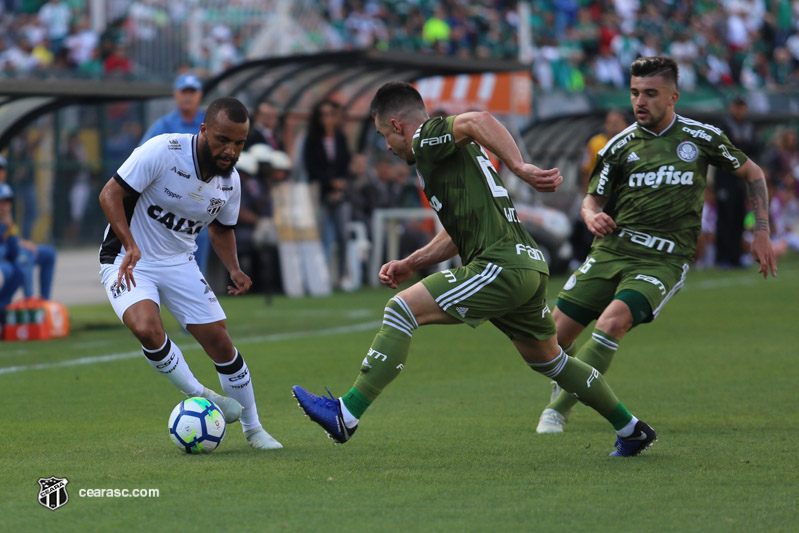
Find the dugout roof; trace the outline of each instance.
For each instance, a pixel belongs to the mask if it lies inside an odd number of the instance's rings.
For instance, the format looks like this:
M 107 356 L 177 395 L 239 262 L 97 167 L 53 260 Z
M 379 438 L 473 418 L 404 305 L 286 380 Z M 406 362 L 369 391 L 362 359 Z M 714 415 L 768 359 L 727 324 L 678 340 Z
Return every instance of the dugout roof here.
M 382 83 L 391 80 L 415 81 L 423 77 L 494 72 L 529 71 L 528 67 L 515 61 L 462 59 L 453 57 L 412 54 L 390 51 L 357 50 L 256 59 L 242 63 L 204 82 L 204 105 L 220 95 L 235 96 L 252 108 L 265 99 L 274 103 L 281 113 L 279 130 L 289 133 L 308 117 L 313 106 L 322 99 L 332 97 L 342 104 L 348 117 L 368 120 L 368 106 L 373 94 Z M 171 97 L 172 83 L 133 82 L 123 80 L 7 79 L 0 82 L 0 150 L 6 147 L 15 133 L 40 116 L 70 105 L 103 103 Z

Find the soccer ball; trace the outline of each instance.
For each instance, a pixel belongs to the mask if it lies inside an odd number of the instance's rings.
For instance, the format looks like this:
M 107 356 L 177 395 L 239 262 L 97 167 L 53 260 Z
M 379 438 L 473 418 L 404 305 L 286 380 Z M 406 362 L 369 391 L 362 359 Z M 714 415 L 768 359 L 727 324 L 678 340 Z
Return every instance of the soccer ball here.
M 225 434 L 226 426 L 223 414 L 217 405 L 207 399 L 199 397 L 192 397 L 181 402 L 173 409 L 169 418 L 168 425 L 170 436 L 178 447 L 186 453 L 210 453 L 220 444 Z

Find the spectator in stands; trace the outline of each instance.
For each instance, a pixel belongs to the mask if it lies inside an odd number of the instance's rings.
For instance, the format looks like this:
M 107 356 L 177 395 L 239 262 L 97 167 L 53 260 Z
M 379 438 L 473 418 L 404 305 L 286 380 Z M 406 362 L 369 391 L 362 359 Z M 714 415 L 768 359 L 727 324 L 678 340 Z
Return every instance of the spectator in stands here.
M 13 220 L 11 207 L 13 196 L 13 191 L 7 183 L 0 183 L 0 325 L 5 324 L 5 308 L 10 302 L 17 289 L 23 284 L 24 276 L 22 269 L 18 262 L 19 244 L 18 230 Z
M 741 267 L 742 241 L 746 211 L 746 183 L 734 174 L 725 172 L 719 169 L 715 174 L 714 188 L 717 211 L 716 259 L 719 266 L 729 268 Z M 731 100 L 728 106 L 728 115 L 721 127 L 732 143 L 754 160 L 759 160 L 760 144 L 754 124 L 747 117 L 748 107 L 744 97 L 738 96 Z
M 252 290 L 256 292 L 264 292 L 265 286 L 266 268 L 275 265 L 267 265 L 262 259 L 259 247 L 255 241 L 255 231 L 257 226 L 262 219 L 269 219 L 273 217 L 272 201 L 266 176 L 261 173 L 258 159 L 252 154 L 243 150 L 236 165 L 241 181 L 241 198 L 239 216 L 235 229 L 236 242 L 239 259 L 242 269 L 251 274 L 253 282 Z
M 340 279 L 346 272 L 346 245 L 347 239 L 346 226 L 350 219 L 351 206 L 348 200 L 348 190 L 350 181 L 349 168 L 351 154 L 342 128 L 342 111 L 340 105 L 330 100 L 324 100 L 316 105 L 312 113 L 303 150 L 303 158 L 309 181 L 319 185 L 319 201 L 322 217 L 322 240 L 326 256 L 329 264 L 332 254 L 332 246 L 335 241 L 337 248 L 337 272 Z M 339 279 L 334 285 L 338 285 L 343 280 Z
M 217 25 L 211 31 L 210 36 L 210 40 L 207 45 L 210 51 L 209 64 L 209 70 L 211 74 L 218 74 L 241 61 L 241 55 L 237 46 L 236 46 L 233 34 L 229 27 L 224 25 Z
M 46 244 L 39 244 L 20 238 L 18 262 L 23 272 L 23 293 L 26 298 L 33 298 L 37 296 L 34 287 L 34 279 L 36 270 L 38 267 L 39 297 L 45 300 L 50 300 L 55 270 L 56 250 L 53 246 Z
M 90 19 L 87 14 L 78 19 L 72 32 L 64 41 L 64 45 L 69 51 L 69 57 L 71 64 L 77 67 L 92 60 L 99 43 L 99 35 L 92 29 Z
M 118 42 L 103 62 L 103 72 L 107 75 L 112 75 L 123 76 L 131 74 L 133 70 L 133 65 L 131 60 L 126 53 L 125 46 Z
M 797 193 L 797 180 L 790 175 L 777 187 L 770 206 L 772 216 L 775 254 L 781 257 L 789 248 L 799 252 L 799 193 Z
M 25 298 L 30 298 L 35 295 L 34 286 L 34 268 L 39 267 L 39 293 L 43 299 L 50 299 L 51 291 L 55 270 L 56 250 L 52 245 L 38 244 L 20 237 L 13 222 L 13 189 L 6 183 L 7 177 L 7 163 L 4 157 L 0 156 L 0 210 L 0 237 L 6 230 L 16 235 L 16 244 L 11 244 L 17 251 L 15 260 L 22 274 L 22 284 Z M 2 262 L 2 252 L 0 252 L 0 262 Z M 4 223 L 7 229 L 1 229 Z M 2 305 L 2 298 L 0 298 L 0 305 Z M 0 307 L 0 313 L 4 307 Z
M 200 107 L 203 95 L 202 83 L 196 75 L 189 73 L 184 73 L 177 77 L 173 86 L 173 96 L 175 107 L 173 111 L 157 119 L 145 133 L 140 142 L 141 144 L 153 137 L 166 133 L 198 133 L 205 117 Z
M 62 179 L 69 185 L 68 189 L 70 221 L 64 233 L 64 239 L 71 244 L 78 242 L 82 222 L 85 216 L 92 192 L 92 182 L 88 155 L 77 131 L 73 131 L 68 134 L 65 149 L 61 159 Z
M 699 270 L 714 266 L 716 261 L 716 236 L 718 225 L 718 214 L 714 191 L 711 187 L 706 187 L 702 215 L 700 236 L 699 235 L 695 252 L 695 265 Z
M 264 99 L 257 107 L 252 120 L 249 135 L 245 146 L 245 150 L 254 145 L 263 143 L 275 150 L 283 150 L 283 143 L 277 138 L 276 129 L 278 122 L 278 109 L 270 102 Z
M 17 207 L 17 216 L 22 210 L 21 234 L 23 238 L 30 239 L 38 216 L 38 205 L 36 191 L 36 161 L 35 154 L 38 149 L 46 131 L 51 125 L 52 117 L 42 117 L 33 125 L 12 139 L 9 148 L 8 182 L 14 184 Z
M 38 14 L 38 19 L 40 23 L 44 25 L 47 31 L 47 35 L 52 43 L 54 51 L 60 49 L 64 40 L 68 35 L 70 30 L 71 12 L 68 5 L 60 0 L 50 0 L 40 7 Z
M 795 130 L 788 127 L 776 132 L 774 136 L 775 140 L 773 149 L 765 156 L 765 165 L 773 185 L 777 188 L 781 182 L 790 176 L 799 177 L 799 144 L 797 141 L 797 134 Z

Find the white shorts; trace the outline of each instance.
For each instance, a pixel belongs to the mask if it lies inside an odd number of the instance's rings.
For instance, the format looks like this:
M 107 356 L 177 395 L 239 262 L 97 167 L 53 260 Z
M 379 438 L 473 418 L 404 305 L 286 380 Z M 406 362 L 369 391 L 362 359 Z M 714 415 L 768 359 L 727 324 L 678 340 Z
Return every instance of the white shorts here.
M 100 272 L 102 283 L 111 304 L 120 320 L 129 307 L 142 300 L 151 300 L 161 307 L 161 301 L 184 329 L 187 324 L 205 324 L 223 320 L 226 316 L 214 293 L 204 278 L 195 261 L 191 260 L 185 263 L 174 265 L 157 264 L 139 261 L 133 271 L 136 286 L 127 290 L 124 281 L 122 290 L 115 288 L 122 256 L 118 256 L 114 264 L 102 264 Z

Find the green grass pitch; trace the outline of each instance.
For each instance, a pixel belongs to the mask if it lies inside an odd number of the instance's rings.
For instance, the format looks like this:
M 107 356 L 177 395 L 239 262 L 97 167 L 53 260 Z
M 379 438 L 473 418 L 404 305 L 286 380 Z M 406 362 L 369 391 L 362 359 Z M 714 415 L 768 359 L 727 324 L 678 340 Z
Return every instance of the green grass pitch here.
M 475 331 L 465 326 L 430 326 L 417 331 L 405 370 L 366 414 L 354 439 L 338 447 L 301 413 L 289 392 L 295 383 L 320 393 L 326 385 L 338 396 L 350 388 L 392 291 L 382 288 L 318 299 L 275 299 L 269 307 L 260 296 L 223 298 L 231 334 L 250 366 L 262 423 L 286 448 L 268 453 L 249 449 L 237 424 L 231 425 L 221 446 L 209 456 L 188 456 L 180 453 L 167 434 L 167 418 L 182 396 L 143 361 L 137 342 L 117 320 L 108 304 L 72 308 L 73 334 L 69 339 L 40 343 L 0 343 L 0 387 L 3 410 L 0 449 L 0 532 L 46 531 L 548 531 L 795 531 L 799 515 L 799 371 L 799 258 L 782 261 L 778 278 L 762 281 L 753 270 L 691 272 L 685 289 L 667 305 L 657 323 L 636 329 L 624 339 L 608 379 L 626 406 L 658 430 L 659 442 L 637 459 L 608 458 L 615 437 L 610 425 L 586 407 L 578 406 L 563 435 L 536 435 L 537 418 L 549 395 L 548 380 L 531 372 L 504 337 L 488 323 Z M 167 327 L 201 381 L 219 391 L 219 383 L 211 362 L 169 317 Z M 37 503 L 38 477 L 68 477 L 69 503 L 53 512 Z M 159 498 L 80 498 L 80 488 L 158 488 Z M 566 279 L 558 276 L 549 283 L 553 298 Z

